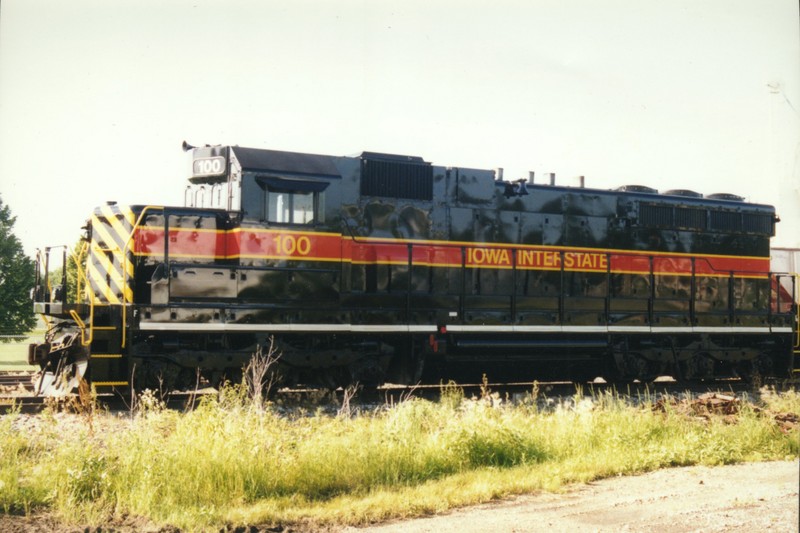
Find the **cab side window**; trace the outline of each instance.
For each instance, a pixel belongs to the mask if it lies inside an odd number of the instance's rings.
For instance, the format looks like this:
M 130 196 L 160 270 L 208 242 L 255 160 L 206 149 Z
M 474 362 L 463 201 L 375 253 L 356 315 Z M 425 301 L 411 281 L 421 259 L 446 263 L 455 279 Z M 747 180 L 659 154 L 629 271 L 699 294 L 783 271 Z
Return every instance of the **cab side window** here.
M 257 177 L 256 179 L 263 191 L 262 210 L 262 219 L 270 223 L 308 225 L 324 222 L 324 191 L 329 182 L 269 177 Z
M 268 190 L 267 195 L 266 218 L 267 222 L 295 224 L 310 224 L 314 222 L 317 217 L 315 216 L 318 193 L 306 192 L 308 193 L 277 191 Z

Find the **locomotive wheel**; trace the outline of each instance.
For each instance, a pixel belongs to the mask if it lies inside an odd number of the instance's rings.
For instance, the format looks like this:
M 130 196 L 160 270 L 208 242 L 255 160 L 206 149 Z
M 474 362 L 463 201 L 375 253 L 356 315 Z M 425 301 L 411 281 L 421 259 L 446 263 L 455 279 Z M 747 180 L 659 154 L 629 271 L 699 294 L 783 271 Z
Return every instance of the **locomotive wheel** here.
M 350 364 L 348 369 L 350 374 L 346 384 L 341 386 L 347 386 L 353 383 L 361 383 L 367 385 L 377 385 L 385 382 L 385 370 L 376 359 L 370 357 L 366 357 L 357 360 Z
M 639 353 L 635 352 L 627 352 L 623 354 L 615 355 L 616 363 L 614 381 L 617 383 L 631 383 L 637 380 L 644 383 L 653 381 L 659 374 L 653 371 L 651 362 L 649 361 Z
M 768 376 L 773 375 L 774 369 L 773 361 L 767 354 L 760 354 L 757 358 L 747 361 L 742 362 L 737 369 L 737 371 L 742 380 L 752 385 L 757 388 L 763 384 L 764 376 Z
M 680 363 L 682 376 L 686 379 L 691 380 L 695 380 L 710 379 L 714 377 L 715 373 L 715 361 L 708 353 L 697 353 L 690 358 Z
M 147 389 L 165 394 L 179 390 L 187 390 L 194 388 L 196 379 L 194 372 L 171 363 L 157 360 L 145 360 L 135 366 L 132 384 L 136 391 L 142 391 Z
M 312 384 L 333 390 L 340 388 L 345 388 L 353 383 L 352 373 L 348 367 L 333 367 L 317 373 L 316 372 Z
M 207 371 L 203 373 L 203 377 L 205 377 L 211 387 L 219 390 L 223 387 L 231 385 L 238 385 L 242 383 L 244 378 L 243 370 L 239 368 L 230 367 L 223 370 Z

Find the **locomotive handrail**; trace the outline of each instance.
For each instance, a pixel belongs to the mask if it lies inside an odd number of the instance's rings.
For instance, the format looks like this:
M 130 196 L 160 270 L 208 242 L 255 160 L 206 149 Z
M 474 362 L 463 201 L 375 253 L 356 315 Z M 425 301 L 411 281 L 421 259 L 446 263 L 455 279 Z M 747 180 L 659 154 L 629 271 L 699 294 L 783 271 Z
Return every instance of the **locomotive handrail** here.
M 793 328 L 794 338 L 792 350 L 797 355 L 800 349 L 800 306 L 797 301 L 798 297 L 797 292 L 800 281 L 800 273 L 794 272 L 770 272 L 769 276 L 770 280 L 770 301 L 768 307 L 768 312 L 771 318 L 773 313 L 772 310 L 773 305 L 772 296 L 772 280 L 776 283 L 776 294 L 777 300 L 774 304 L 776 309 L 775 313 L 781 315 L 786 315 L 791 313 L 794 321 Z M 781 286 L 780 282 L 781 278 L 788 278 L 792 280 L 792 290 L 789 313 L 781 312 L 781 297 L 780 292 Z
M 720 268 L 711 257 L 698 257 L 694 255 L 677 252 L 630 251 L 620 250 L 611 251 L 598 249 L 606 258 L 607 266 L 605 271 L 607 287 L 604 313 L 606 320 L 610 320 L 611 278 L 615 273 L 611 268 L 611 258 L 616 257 L 631 257 L 646 258 L 649 264 L 647 270 L 641 273 L 649 281 L 649 290 L 646 298 L 648 303 L 646 312 L 648 321 L 652 323 L 657 312 L 654 305 L 657 300 L 655 292 L 655 277 L 669 273 L 658 273 L 656 267 L 656 259 L 687 259 L 691 261 L 691 288 L 688 296 L 680 299 L 688 302 L 688 320 L 695 325 L 698 316 L 696 308 L 698 293 L 698 279 L 708 276 L 725 278 L 728 288 L 724 296 L 725 302 L 724 311 L 729 322 L 733 323 L 738 315 L 733 281 L 740 276 L 757 277 L 769 280 L 772 274 L 750 269 L 740 269 Z M 461 271 L 465 268 L 463 252 L 466 248 L 485 246 L 508 248 L 511 252 L 512 261 L 511 268 L 515 279 L 517 268 L 516 251 L 531 244 L 521 243 L 436 242 L 436 246 L 462 249 L 462 258 Z M 417 239 L 363 238 L 354 234 L 354 228 L 349 224 L 345 224 L 347 236 L 354 242 L 364 242 L 376 245 L 395 245 L 402 242 L 412 249 L 417 243 Z M 568 251 L 562 246 L 551 246 L 541 245 L 546 248 L 552 248 L 561 258 L 558 269 L 562 277 L 558 294 L 558 321 L 563 322 L 565 299 L 563 275 L 567 269 L 563 255 Z M 515 315 L 515 306 L 517 294 L 515 281 L 511 296 L 511 315 Z M 702 261 L 704 275 L 698 272 L 697 261 Z M 767 306 L 767 311 L 772 322 L 771 299 Z M 463 316 L 463 304 L 459 304 L 459 316 Z M 795 342 L 800 349 L 800 331 Z M 461 297 L 465 294 L 465 287 L 461 287 Z M 800 323 L 800 306 L 796 322 Z
M 352 229 L 349 224 L 347 220 L 344 220 L 344 225 L 347 229 L 350 236 L 351 240 L 355 242 L 359 242 L 360 235 L 358 238 L 355 234 L 354 234 Z
M 86 332 L 86 325 L 75 310 L 69 310 L 70 316 L 71 316 L 78 326 L 81 332 L 81 346 L 88 346 L 92 343 L 93 337 L 93 308 L 93 304 L 90 308 L 89 327 L 89 338 L 90 339 L 86 340 L 85 330 Z
M 791 301 L 792 309 L 794 312 L 794 324 L 793 326 L 795 338 L 793 350 L 796 354 L 800 348 L 800 305 L 798 302 L 798 296 L 797 292 L 800 281 L 800 273 L 796 272 L 788 272 L 784 274 L 778 274 L 778 284 L 780 287 L 780 277 L 788 277 L 792 279 L 792 288 Z
M 134 240 L 136 232 L 148 211 L 157 210 L 164 212 L 165 206 L 152 206 L 148 205 L 143 208 L 131 229 L 130 234 L 123 248 L 122 253 L 123 291 L 128 284 L 127 276 L 128 250 L 129 246 Z M 121 348 L 126 348 L 127 305 L 128 303 L 123 296 L 122 311 L 122 317 Z
M 71 254 L 72 258 L 76 265 L 76 270 L 80 273 L 76 282 L 76 298 L 77 300 L 82 293 L 81 288 L 81 279 L 85 282 L 86 291 L 91 291 L 91 286 L 88 280 L 88 276 L 86 274 L 80 267 L 80 263 L 81 259 L 89 248 L 89 242 L 84 241 L 79 252 L 76 255 L 73 251 Z M 93 299 L 94 294 L 92 290 L 92 294 L 89 298 L 91 302 Z M 88 264 L 85 268 L 88 269 Z
M 36 251 L 35 292 L 39 294 L 34 294 L 34 302 L 40 296 L 40 282 L 44 287 L 44 295 L 41 295 L 45 302 L 49 302 L 50 296 L 48 265 L 49 265 L 49 248 L 47 248 L 47 254 L 44 258 L 45 265 L 44 280 L 41 276 L 41 268 L 43 257 L 42 250 L 38 249 Z M 49 317 L 44 311 L 38 314 L 43 320 L 48 331 L 52 328 L 52 322 Z
M 70 314 L 79 326 L 81 330 L 81 342 L 82 346 L 88 346 L 93 342 L 94 324 L 94 314 L 95 294 L 91 287 L 85 271 L 80 268 L 80 257 L 88 247 L 88 243 L 84 243 L 78 255 L 70 250 L 70 255 L 76 266 L 76 270 L 78 274 L 78 278 L 76 284 L 76 300 L 79 299 L 80 291 L 80 282 L 82 278 L 88 291 L 92 293 L 87 295 L 89 302 L 89 337 L 88 342 L 85 337 L 85 332 L 86 326 L 78 316 L 76 310 L 70 310 Z M 90 266 L 86 264 L 86 270 Z
M 42 263 L 42 251 L 37 249 L 36 254 L 37 269 L 36 274 L 36 286 L 38 291 L 39 283 L 43 283 L 45 292 L 43 296 L 46 302 L 50 302 L 51 288 L 49 276 L 49 254 L 51 249 L 63 247 L 62 278 L 62 291 L 61 302 L 62 306 L 68 304 L 67 275 L 67 257 L 75 262 L 77 275 L 75 291 L 75 305 L 81 300 L 81 280 L 85 285 L 87 291 L 92 291 L 86 272 L 80 268 L 80 259 L 89 244 L 84 242 L 78 255 L 66 245 L 46 248 L 44 257 L 45 269 L 44 279 L 41 278 L 40 267 Z M 75 309 L 70 309 L 69 313 L 81 331 L 81 345 L 86 346 L 90 345 L 93 339 L 94 293 L 87 296 L 89 305 L 89 337 L 86 341 L 86 325 L 80 317 Z M 49 330 L 52 326 L 52 322 L 44 312 L 39 313 Z M 34 294 L 35 299 L 40 295 Z
M 47 303 L 51 302 L 52 288 L 50 281 L 49 268 L 50 270 L 50 251 L 55 249 L 64 248 L 64 259 L 62 262 L 62 288 L 65 284 L 63 281 L 66 276 L 66 251 L 69 247 L 66 245 L 56 245 L 58 246 L 47 247 L 45 248 L 44 277 L 44 290 L 45 288 L 44 301 Z M 41 251 L 37 249 L 37 258 L 40 264 L 41 262 Z
M 800 274 L 796 273 L 792 273 L 794 281 L 793 292 L 793 303 L 796 311 L 795 330 L 795 342 L 794 349 L 797 350 L 800 346 L 800 305 L 798 305 L 797 298 L 798 283 L 800 280 Z
M 723 269 L 718 267 L 711 258 L 692 256 L 680 253 L 642 251 L 638 253 L 629 251 L 609 251 L 596 249 L 606 257 L 605 277 L 607 286 L 604 309 L 605 320 L 610 320 L 610 296 L 612 276 L 618 273 L 612 270 L 611 259 L 615 257 L 636 257 L 648 260 L 647 269 L 640 274 L 647 278 L 649 287 L 646 298 L 647 302 L 646 314 L 648 322 L 653 323 L 658 312 L 655 307 L 657 300 L 655 283 L 656 277 L 669 274 L 669 272 L 658 272 L 656 263 L 657 259 L 686 259 L 691 261 L 691 271 L 688 275 L 691 281 L 691 288 L 688 296 L 680 298 L 688 303 L 688 320 L 694 325 L 698 317 L 696 307 L 698 292 L 697 280 L 704 277 L 723 277 L 728 287 L 724 295 L 726 320 L 733 324 L 738 314 L 733 281 L 739 276 L 756 277 L 770 279 L 772 274 L 750 269 Z M 437 247 L 461 249 L 462 260 L 459 268 L 463 271 L 466 267 L 464 252 L 467 248 L 486 246 L 507 248 L 511 253 L 512 261 L 510 267 L 514 281 L 517 270 L 516 252 L 523 247 L 532 246 L 525 243 L 470 243 L 436 242 Z M 352 225 L 346 224 L 347 230 L 345 235 L 355 242 L 365 242 L 376 246 L 406 244 L 409 255 L 418 243 L 418 239 L 364 238 L 354 235 Z M 561 276 L 560 288 L 558 292 L 558 321 L 563 323 L 567 295 L 564 291 L 564 275 L 570 269 L 566 267 L 564 256 L 569 251 L 560 246 L 542 246 L 546 248 L 554 248 L 560 259 L 556 272 L 560 272 Z M 515 316 L 517 293 L 515 281 L 510 297 L 510 309 L 512 317 Z M 462 286 L 459 307 L 459 317 L 464 315 L 463 302 L 466 288 Z M 702 261 L 704 274 L 698 272 L 697 260 Z M 409 265 L 414 263 L 409 256 Z M 406 306 L 410 312 L 410 302 Z M 797 320 L 800 321 L 800 309 Z M 462 278 L 462 284 L 467 281 Z

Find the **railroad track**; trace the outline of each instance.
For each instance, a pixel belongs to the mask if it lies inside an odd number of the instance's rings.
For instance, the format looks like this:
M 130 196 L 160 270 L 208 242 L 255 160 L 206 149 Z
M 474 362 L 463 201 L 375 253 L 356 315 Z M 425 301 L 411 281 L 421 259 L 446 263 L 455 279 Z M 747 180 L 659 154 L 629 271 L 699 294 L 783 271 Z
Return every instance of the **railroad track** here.
M 758 389 L 747 383 L 737 379 L 695 383 L 681 383 L 667 379 L 661 379 L 651 383 L 632 383 L 628 384 L 553 382 L 497 383 L 437 385 L 363 387 L 333 390 L 315 389 L 280 389 L 274 393 L 273 399 L 287 406 L 327 405 L 332 408 L 347 402 L 356 407 L 370 408 L 400 403 L 410 398 L 416 398 L 437 401 L 448 387 L 458 390 L 466 398 L 493 398 L 505 402 L 517 403 L 529 400 L 535 392 L 540 401 L 544 399 L 561 399 L 580 396 L 589 398 L 610 393 L 634 402 L 642 400 L 654 400 L 666 396 L 696 396 L 710 392 L 719 392 L 736 395 L 751 394 L 757 397 Z M 0 415 L 15 409 L 28 413 L 38 412 L 48 405 L 54 405 L 48 399 L 34 396 L 34 372 L 0 372 Z M 167 407 L 173 409 L 191 408 L 204 393 L 181 392 L 165 395 Z M 130 398 L 123 398 L 118 395 L 102 395 L 97 398 L 98 402 L 111 410 L 130 410 Z M 795 380 L 766 383 L 777 390 L 796 389 L 800 385 Z M 59 403 L 69 410 L 77 401 L 77 395 L 69 395 Z
M 0 396 L 0 415 L 16 412 L 26 414 L 35 414 L 41 412 L 47 404 L 47 399 L 43 397 L 27 396 Z
M 610 394 L 635 402 L 653 400 L 668 396 L 691 397 L 711 392 L 738 395 L 750 394 L 756 397 L 760 392 L 750 384 L 737 379 L 710 382 L 682 383 L 671 380 L 659 380 L 649 383 L 582 383 L 562 382 L 462 384 L 452 385 L 467 399 L 491 398 L 505 402 L 518 403 L 530 400 L 535 392 L 538 400 L 580 397 L 590 398 Z M 281 389 L 275 395 L 275 399 L 301 404 L 310 402 L 320 404 L 327 401 L 335 404 L 350 401 L 353 405 L 371 406 L 396 404 L 413 397 L 433 401 L 439 400 L 448 385 L 420 385 L 416 386 L 386 386 L 375 388 L 352 388 L 344 390 L 326 391 L 315 389 Z M 776 383 L 767 383 L 777 390 L 797 388 L 797 384 Z
M 0 391 L 5 391 L 18 388 L 21 386 L 27 390 L 33 391 L 34 386 L 33 381 L 35 373 L 28 371 L 0 371 Z
M 44 399 L 40 398 L 34 397 L 34 381 L 35 373 L 28 371 L 0 371 L 0 414 L 4 414 L 12 410 L 28 413 L 38 412 L 44 404 Z

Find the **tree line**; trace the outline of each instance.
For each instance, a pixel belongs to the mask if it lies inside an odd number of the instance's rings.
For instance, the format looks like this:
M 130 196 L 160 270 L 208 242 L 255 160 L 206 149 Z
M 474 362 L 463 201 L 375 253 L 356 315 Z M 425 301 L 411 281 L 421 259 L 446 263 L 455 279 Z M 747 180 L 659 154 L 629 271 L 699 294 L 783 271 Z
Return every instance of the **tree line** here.
M 0 342 L 8 342 L 16 337 L 23 336 L 32 330 L 36 323 L 36 318 L 31 304 L 30 293 L 35 281 L 34 262 L 24 254 L 22 243 L 14 233 L 13 228 L 17 218 L 12 215 L 10 207 L 0 198 Z

